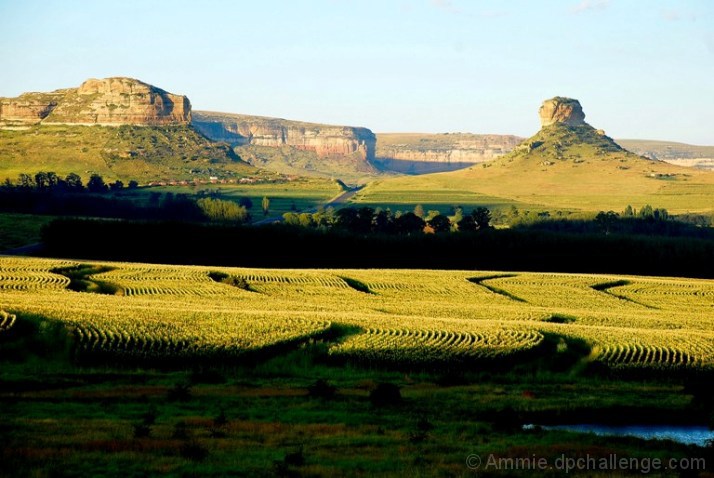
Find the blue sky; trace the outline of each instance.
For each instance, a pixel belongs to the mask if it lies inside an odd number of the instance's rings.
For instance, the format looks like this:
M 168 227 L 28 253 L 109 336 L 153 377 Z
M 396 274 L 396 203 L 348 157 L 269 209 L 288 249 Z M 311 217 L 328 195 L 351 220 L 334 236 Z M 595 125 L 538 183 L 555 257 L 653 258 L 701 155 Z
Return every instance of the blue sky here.
M 309 121 L 366 126 L 377 132 L 464 132 L 530 135 L 539 129 L 537 110 L 542 100 L 557 95 L 580 99 L 588 122 L 615 137 L 671 140 L 714 145 L 714 0 L 510 0 L 370 0 L 152 1 L 0 0 L 0 96 L 76 86 L 89 77 L 132 76 L 175 93 L 188 95 L 195 109 L 245 113 Z

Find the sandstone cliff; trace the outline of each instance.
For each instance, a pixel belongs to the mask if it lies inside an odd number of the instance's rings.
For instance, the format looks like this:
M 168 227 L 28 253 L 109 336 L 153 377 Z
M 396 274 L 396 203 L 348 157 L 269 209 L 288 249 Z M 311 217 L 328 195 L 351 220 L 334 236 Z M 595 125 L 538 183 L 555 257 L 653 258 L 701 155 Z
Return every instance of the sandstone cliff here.
M 224 141 L 237 146 L 247 145 L 276 147 L 289 146 L 300 150 L 311 151 L 322 157 L 342 157 L 355 155 L 367 162 L 374 160 L 376 139 L 374 134 L 367 128 L 343 126 L 336 126 L 302 122 L 266 117 L 196 111 L 193 115 L 192 124 L 208 138 L 218 141 Z
M 523 139 L 516 136 L 508 135 L 485 135 L 456 133 L 434 134 L 393 133 L 389 134 L 378 134 L 378 139 L 375 164 L 384 170 L 403 172 L 414 174 L 453 170 L 492 160 L 511 151 Z
M 578 100 L 564 97 L 555 97 L 544 101 L 539 110 L 539 115 L 542 126 L 547 126 L 558 123 L 570 126 L 578 126 L 587 124 L 584 121 L 585 116 L 581 106 Z
M 191 106 L 187 97 L 169 93 L 161 89 L 134 79 L 118 77 L 98 80 L 94 79 L 87 80 L 78 88 L 58 90 L 50 93 L 27 93 L 15 98 L 0 98 L 0 125 L 57 124 L 145 125 L 147 126 L 187 124 L 191 121 Z

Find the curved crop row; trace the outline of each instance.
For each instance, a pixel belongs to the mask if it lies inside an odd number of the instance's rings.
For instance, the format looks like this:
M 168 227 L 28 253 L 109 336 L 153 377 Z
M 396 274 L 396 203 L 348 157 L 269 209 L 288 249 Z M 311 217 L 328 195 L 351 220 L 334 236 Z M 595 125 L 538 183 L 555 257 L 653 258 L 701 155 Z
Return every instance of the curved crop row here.
M 5 332 L 12 328 L 16 320 L 16 316 L 8 313 L 0 309 L 0 334 Z
M 539 331 L 526 329 L 521 330 L 493 328 L 489 329 L 453 331 L 367 328 L 363 333 L 351 337 L 344 342 L 330 349 L 330 355 L 369 361 L 394 361 L 404 363 L 446 362 L 456 360 L 494 359 L 530 350 L 542 342 L 543 336 Z

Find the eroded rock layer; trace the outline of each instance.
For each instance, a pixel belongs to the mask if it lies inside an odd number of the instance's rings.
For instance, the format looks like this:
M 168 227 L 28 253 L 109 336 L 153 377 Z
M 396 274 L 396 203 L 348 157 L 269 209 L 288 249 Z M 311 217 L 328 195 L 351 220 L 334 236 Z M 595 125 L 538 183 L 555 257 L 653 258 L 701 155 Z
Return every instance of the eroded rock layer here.
M 42 123 L 55 124 L 149 125 L 189 124 L 191 117 L 191 104 L 186 96 L 171 94 L 159 88 L 131 78 L 117 77 L 103 79 L 89 79 L 78 88 L 63 89 L 48 93 L 25 93 L 16 98 L 0 98 L 0 122 L 6 125 L 22 125 Z
M 375 155 L 376 137 L 368 128 L 327 125 L 256 116 L 198 111 L 193 114 L 192 125 L 211 139 L 218 141 L 224 141 L 234 145 L 250 145 L 275 147 L 290 146 L 300 150 L 311 151 L 322 157 L 335 157 L 356 155 L 367 161 L 372 161 Z

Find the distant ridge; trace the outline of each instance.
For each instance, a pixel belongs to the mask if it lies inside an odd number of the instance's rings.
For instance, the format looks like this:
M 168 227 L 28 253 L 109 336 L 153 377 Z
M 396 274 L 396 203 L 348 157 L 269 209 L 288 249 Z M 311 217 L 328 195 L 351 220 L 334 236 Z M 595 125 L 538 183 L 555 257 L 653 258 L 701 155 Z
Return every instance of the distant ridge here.
M 242 114 L 195 111 L 191 123 L 207 137 L 216 141 L 224 141 L 236 147 L 239 155 L 256 166 L 284 173 L 345 177 L 354 177 L 377 172 L 372 163 L 375 156 L 376 137 L 369 128 L 321 124 Z

